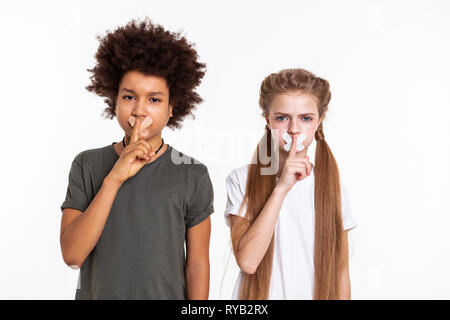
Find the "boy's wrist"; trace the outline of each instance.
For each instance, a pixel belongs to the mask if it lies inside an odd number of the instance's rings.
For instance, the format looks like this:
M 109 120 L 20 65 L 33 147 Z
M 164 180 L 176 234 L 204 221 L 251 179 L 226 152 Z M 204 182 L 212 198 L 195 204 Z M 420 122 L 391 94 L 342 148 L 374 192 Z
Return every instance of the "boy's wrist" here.
M 119 187 L 124 183 L 113 176 L 109 174 L 104 178 L 103 183 L 106 184 L 116 187 Z

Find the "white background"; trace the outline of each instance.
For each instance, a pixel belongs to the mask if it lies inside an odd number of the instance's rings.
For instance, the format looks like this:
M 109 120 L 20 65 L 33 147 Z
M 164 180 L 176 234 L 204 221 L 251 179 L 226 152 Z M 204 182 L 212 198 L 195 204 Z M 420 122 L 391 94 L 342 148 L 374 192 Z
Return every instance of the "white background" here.
M 196 47 L 201 61 L 207 63 L 207 73 L 198 91 L 205 100 L 197 109 L 195 121 L 187 118 L 182 129 L 175 132 L 167 128 L 162 132 L 166 142 L 208 165 L 215 192 L 215 212 L 212 216 L 210 299 L 227 299 L 231 297 L 238 269 L 230 253 L 229 232 L 223 220 L 226 199 L 225 178 L 232 169 L 248 162 L 265 125 L 257 102 L 260 83 L 267 74 L 289 67 L 302 67 L 330 81 L 332 96 L 324 126 L 325 136 L 337 159 L 358 227 L 350 232 L 350 267 L 353 299 L 450 299 L 450 229 L 449 180 L 450 146 L 449 142 L 450 6 L 447 1 L 138 1 L 2 1 L 0 7 L 1 59 L 1 144 L 0 299 L 74 299 L 78 273 L 63 263 L 59 241 L 61 205 L 65 197 L 71 160 L 81 151 L 104 146 L 121 140 L 123 134 L 116 121 L 100 118 L 105 105 L 103 99 L 85 91 L 98 43 L 95 37 L 126 23 L 133 18 L 148 17 L 172 31 L 181 31 Z

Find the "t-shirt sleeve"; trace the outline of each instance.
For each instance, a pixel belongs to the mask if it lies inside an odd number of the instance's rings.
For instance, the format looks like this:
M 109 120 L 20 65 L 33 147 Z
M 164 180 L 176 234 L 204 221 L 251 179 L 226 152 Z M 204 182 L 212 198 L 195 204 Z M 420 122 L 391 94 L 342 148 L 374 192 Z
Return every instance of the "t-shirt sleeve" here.
M 83 167 L 82 162 L 83 154 L 79 153 L 72 162 L 71 168 L 69 174 L 68 181 L 68 185 L 65 199 L 61 206 L 61 211 L 66 208 L 71 208 L 76 209 L 84 212 L 89 205 L 88 199 L 86 193 L 85 184 L 83 176 Z
M 243 201 L 244 195 L 244 191 L 242 189 L 235 169 L 227 176 L 226 181 L 227 199 L 226 208 L 224 214 L 225 222 L 227 226 L 230 226 L 230 219 L 229 215 L 231 214 L 241 216 L 241 217 L 245 215 L 245 204 L 242 211 L 240 208 Z
M 348 231 L 358 226 L 353 216 L 348 197 L 347 191 L 345 187 L 341 185 L 341 197 L 342 209 L 343 229 L 344 231 Z
M 205 166 L 205 170 L 196 184 L 196 188 L 188 206 L 185 218 L 185 224 L 188 229 L 198 224 L 208 217 L 208 216 L 214 212 L 214 208 L 213 204 L 214 200 L 214 193 L 213 188 L 207 168 Z

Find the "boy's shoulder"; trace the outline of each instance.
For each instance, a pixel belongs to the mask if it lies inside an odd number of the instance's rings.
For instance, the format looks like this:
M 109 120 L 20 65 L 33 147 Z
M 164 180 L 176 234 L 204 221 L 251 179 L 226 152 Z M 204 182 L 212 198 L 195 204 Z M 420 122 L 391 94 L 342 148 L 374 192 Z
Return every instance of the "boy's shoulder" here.
M 96 163 L 97 162 L 102 160 L 105 154 L 109 154 L 113 152 L 115 152 L 113 147 L 111 146 L 113 145 L 106 145 L 106 146 L 88 149 L 84 150 L 80 152 L 75 156 L 74 161 L 75 162 L 81 165 L 91 165 Z
M 166 150 L 170 152 L 169 156 L 168 154 L 170 160 L 174 167 L 180 170 L 185 170 L 191 172 L 195 174 L 201 175 L 208 171 L 207 166 L 197 159 L 182 152 L 172 146 L 171 146 L 170 150 Z

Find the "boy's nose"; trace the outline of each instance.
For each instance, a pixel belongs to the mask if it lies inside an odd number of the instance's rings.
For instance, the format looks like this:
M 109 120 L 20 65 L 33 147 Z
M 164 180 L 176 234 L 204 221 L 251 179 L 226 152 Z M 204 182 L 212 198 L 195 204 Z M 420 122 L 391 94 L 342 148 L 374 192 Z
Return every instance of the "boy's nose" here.
M 146 110 L 146 102 L 142 100 L 138 99 L 140 100 L 137 100 L 135 104 L 134 103 L 133 114 L 136 116 L 145 116 Z
M 139 120 L 138 119 L 142 122 L 145 118 L 145 116 L 144 115 L 140 116 L 134 115 L 135 120 Z

